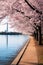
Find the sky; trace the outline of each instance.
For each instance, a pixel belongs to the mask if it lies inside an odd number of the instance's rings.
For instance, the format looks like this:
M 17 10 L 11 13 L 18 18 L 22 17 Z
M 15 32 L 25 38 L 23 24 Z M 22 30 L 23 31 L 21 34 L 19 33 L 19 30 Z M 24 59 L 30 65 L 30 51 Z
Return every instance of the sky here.
M 12 33 L 13 29 L 9 27 L 11 26 L 8 24 L 8 17 L 6 16 L 0 23 L 0 32 L 4 32 L 7 31 L 7 23 L 8 25 L 8 32 L 11 31 Z

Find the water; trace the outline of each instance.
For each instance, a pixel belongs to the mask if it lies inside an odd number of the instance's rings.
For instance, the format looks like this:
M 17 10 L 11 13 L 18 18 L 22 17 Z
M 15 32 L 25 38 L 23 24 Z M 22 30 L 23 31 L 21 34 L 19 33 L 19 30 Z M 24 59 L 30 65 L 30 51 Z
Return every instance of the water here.
M 25 44 L 26 44 L 27 39 L 28 41 L 28 36 L 24 35 L 0 35 L 0 65 L 9 65 L 12 61 L 17 55 Z

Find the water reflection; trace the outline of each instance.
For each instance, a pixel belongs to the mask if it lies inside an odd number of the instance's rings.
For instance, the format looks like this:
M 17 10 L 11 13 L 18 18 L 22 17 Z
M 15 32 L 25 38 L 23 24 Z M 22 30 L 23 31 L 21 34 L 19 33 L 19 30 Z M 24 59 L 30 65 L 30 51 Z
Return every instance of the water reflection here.
M 5 35 L 0 35 L 0 65 L 4 65 L 9 64 L 10 61 L 12 61 L 12 59 L 16 57 L 16 56 L 19 52 L 21 49 L 25 44 L 28 39 L 28 36 L 26 35 L 7 35 L 9 36 Z

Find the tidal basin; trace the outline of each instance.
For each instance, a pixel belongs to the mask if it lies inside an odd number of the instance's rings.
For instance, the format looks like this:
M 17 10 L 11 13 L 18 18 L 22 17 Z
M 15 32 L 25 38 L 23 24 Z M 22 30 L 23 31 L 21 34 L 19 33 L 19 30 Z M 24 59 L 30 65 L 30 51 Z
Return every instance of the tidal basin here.
M 29 38 L 29 36 L 27 35 L 0 35 L 0 65 L 10 65 L 13 60 L 15 59 L 18 54 L 22 49 L 25 45 L 27 41 Z

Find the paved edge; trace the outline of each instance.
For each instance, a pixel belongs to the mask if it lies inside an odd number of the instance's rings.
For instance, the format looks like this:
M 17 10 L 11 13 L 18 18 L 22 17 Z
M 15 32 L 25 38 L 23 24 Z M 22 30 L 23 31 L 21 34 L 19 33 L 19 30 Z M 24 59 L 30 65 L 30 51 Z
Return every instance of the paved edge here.
M 26 43 L 26 45 L 24 47 L 17 56 L 11 64 L 12 65 L 17 65 L 18 62 L 24 51 L 27 45 L 29 44 L 30 40 L 30 38 Z

